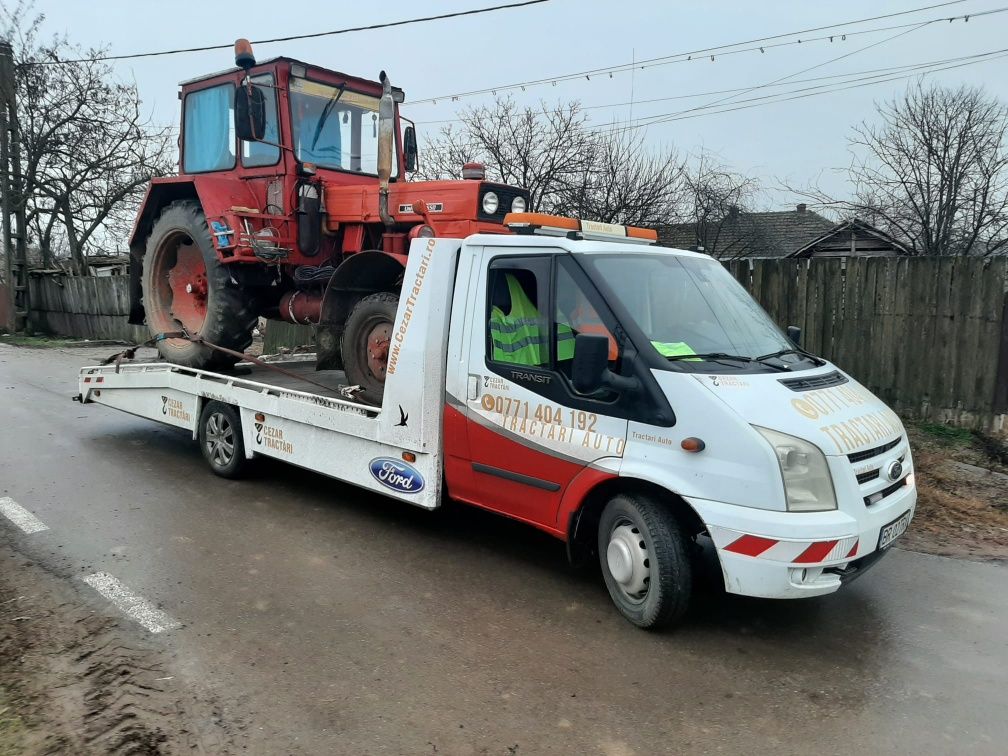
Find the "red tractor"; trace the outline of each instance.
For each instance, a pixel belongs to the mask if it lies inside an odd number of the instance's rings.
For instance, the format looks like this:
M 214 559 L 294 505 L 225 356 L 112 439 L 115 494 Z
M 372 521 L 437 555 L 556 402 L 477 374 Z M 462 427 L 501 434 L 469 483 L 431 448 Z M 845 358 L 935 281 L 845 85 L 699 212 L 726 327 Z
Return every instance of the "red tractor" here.
M 485 182 L 480 165 L 466 165 L 462 181 L 406 181 L 418 164 L 415 126 L 402 128 L 398 107 L 405 97 L 382 73 L 376 83 L 283 57 L 256 63 L 247 40 L 235 43 L 237 68 L 181 83 L 180 174 L 151 181 L 131 234 L 131 324 L 147 323 L 164 359 L 195 368 L 231 368 L 238 358 L 213 346 L 240 353 L 249 346 L 258 316 L 315 326 L 319 368 L 342 368 L 364 398 L 379 402 L 384 384 L 385 359 L 410 242 L 415 237 L 443 236 L 462 237 L 478 232 L 507 233 L 503 216 L 528 209 L 528 192 L 515 187 Z

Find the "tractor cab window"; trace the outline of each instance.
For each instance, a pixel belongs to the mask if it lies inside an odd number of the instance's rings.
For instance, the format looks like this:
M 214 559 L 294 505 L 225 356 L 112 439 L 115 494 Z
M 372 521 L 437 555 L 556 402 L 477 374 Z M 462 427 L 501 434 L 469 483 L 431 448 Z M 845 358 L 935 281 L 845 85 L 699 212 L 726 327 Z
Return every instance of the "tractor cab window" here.
M 234 87 L 230 83 L 188 93 L 184 103 L 184 134 L 183 169 L 186 174 L 229 169 L 235 167 Z
M 264 93 L 265 101 L 265 108 L 266 116 L 264 138 L 262 142 L 242 141 L 242 164 L 247 167 L 251 167 L 275 165 L 280 157 L 278 118 L 276 89 L 272 74 L 253 76 L 250 82 Z
M 295 152 L 298 160 L 315 164 L 321 167 L 373 175 L 377 174 L 378 116 L 379 98 L 293 76 L 290 81 L 290 99 Z

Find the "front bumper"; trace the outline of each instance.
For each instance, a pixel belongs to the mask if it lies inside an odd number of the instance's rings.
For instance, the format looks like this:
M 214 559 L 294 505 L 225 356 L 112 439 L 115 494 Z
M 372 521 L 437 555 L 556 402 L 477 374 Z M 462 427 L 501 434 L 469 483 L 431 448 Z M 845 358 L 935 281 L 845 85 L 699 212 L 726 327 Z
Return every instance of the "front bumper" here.
M 837 510 L 826 512 L 798 513 L 763 510 L 696 498 L 687 499 L 706 524 L 717 551 L 727 591 L 741 595 L 770 598 L 803 598 L 831 593 L 878 561 L 888 549 L 877 552 L 880 530 L 909 510 L 913 516 L 917 495 L 915 485 L 907 485 L 904 489 L 869 507 L 857 500 Z

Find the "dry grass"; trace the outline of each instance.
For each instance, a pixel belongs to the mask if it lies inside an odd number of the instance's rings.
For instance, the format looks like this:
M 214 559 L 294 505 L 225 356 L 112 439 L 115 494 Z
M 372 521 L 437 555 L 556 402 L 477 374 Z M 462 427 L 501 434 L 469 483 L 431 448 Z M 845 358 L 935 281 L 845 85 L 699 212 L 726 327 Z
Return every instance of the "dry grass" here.
M 989 456 L 991 449 L 997 450 L 999 446 L 986 443 L 967 434 L 936 431 L 933 427 L 907 426 L 913 450 L 919 498 L 914 522 L 900 544 L 906 548 L 943 555 L 988 560 L 1008 560 L 1008 480 L 995 474 L 1007 472 L 1000 460 Z M 988 469 L 990 473 L 976 470 L 969 466 Z

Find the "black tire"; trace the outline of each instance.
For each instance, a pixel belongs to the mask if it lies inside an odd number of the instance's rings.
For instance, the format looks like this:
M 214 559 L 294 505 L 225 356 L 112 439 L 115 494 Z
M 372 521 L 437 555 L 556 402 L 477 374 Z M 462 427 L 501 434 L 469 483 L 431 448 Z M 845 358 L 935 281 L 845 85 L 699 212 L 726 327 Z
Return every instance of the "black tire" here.
M 362 389 L 358 397 L 377 406 L 381 404 L 385 383 L 385 372 L 398 304 L 398 295 L 386 291 L 363 297 L 351 311 L 342 334 L 341 350 L 345 374 L 350 385 L 359 385 Z M 373 334 L 377 333 L 380 341 L 385 328 L 387 328 L 387 339 L 376 353 L 371 343 Z M 381 356 L 384 348 L 384 360 Z
M 239 288 L 232 280 L 230 273 L 217 257 L 204 213 L 198 202 L 191 200 L 173 202 L 165 208 L 157 219 L 147 240 L 141 276 L 142 292 L 147 324 L 152 336 L 185 330 L 192 336 L 200 336 L 210 342 L 243 353 L 252 342 L 252 333 L 258 319 L 251 294 Z M 201 295 L 205 314 L 176 315 L 173 311 L 174 299 L 170 275 L 176 267 L 182 249 L 192 250 L 193 245 L 197 248 L 205 270 L 205 293 Z M 237 358 L 181 338 L 159 340 L 157 346 L 162 356 L 170 362 L 193 368 L 229 368 L 237 362 Z
M 692 569 L 689 545 L 672 511 L 667 507 L 642 495 L 634 494 L 618 494 L 607 504 L 600 519 L 598 535 L 598 549 L 601 567 L 608 591 L 617 608 L 626 619 L 641 628 L 655 630 L 675 624 L 685 613 L 689 605 L 692 589 Z M 615 550 L 614 559 L 620 577 L 614 576 L 609 553 L 611 545 Z M 632 577 L 626 578 L 628 568 Z M 624 560 L 629 557 L 629 567 Z
M 198 431 L 198 438 L 201 452 L 215 474 L 228 479 L 236 479 L 244 476 L 247 471 L 249 461 L 246 457 L 239 412 L 230 405 L 212 400 L 204 406 L 200 416 Z

